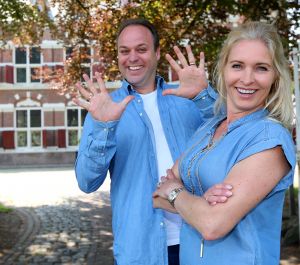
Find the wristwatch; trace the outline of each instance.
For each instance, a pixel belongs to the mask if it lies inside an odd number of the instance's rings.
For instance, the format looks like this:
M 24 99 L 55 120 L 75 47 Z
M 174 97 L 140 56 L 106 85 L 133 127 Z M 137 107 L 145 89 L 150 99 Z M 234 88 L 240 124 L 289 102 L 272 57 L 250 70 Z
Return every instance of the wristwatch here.
M 168 198 L 169 203 L 174 207 L 174 203 L 176 199 L 180 192 L 181 192 L 185 189 L 182 187 L 178 187 L 180 188 L 176 188 L 172 190 L 169 194 L 167 200 Z

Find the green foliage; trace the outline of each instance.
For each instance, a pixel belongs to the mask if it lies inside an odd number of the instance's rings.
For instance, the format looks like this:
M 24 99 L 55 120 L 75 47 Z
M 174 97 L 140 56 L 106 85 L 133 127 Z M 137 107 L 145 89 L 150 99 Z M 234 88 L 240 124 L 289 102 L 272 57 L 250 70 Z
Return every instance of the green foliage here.
M 111 80 L 120 79 L 116 58 L 116 36 L 119 24 L 125 18 L 143 17 L 149 19 L 157 28 L 161 37 L 161 52 L 162 56 L 158 70 L 161 75 L 167 76 L 168 65 L 164 57 L 165 53 L 172 53 L 173 45 L 182 45 L 183 40 L 188 40 L 197 56 L 201 50 L 205 52 L 208 71 L 211 72 L 219 50 L 227 34 L 234 24 L 242 23 L 248 20 L 261 20 L 275 23 L 283 40 L 287 51 L 296 44 L 297 36 L 292 29 L 298 28 L 300 21 L 300 6 L 299 1 L 293 0 L 199 0 L 128 0 L 126 5 L 121 5 L 121 0 L 52 0 L 51 4 L 58 8 L 53 35 L 62 41 L 65 45 L 74 47 L 75 51 L 72 58 L 66 62 L 66 71 L 61 74 L 60 89 L 62 93 L 75 89 L 74 85 L 79 79 L 83 72 L 80 65 L 80 61 L 89 56 L 81 52 L 79 47 L 92 46 L 96 47 L 99 52 L 100 58 L 99 69 L 104 69 L 104 78 Z M 45 15 L 42 19 L 36 6 L 30 6 L 15 0 L 8 1 L 0 0 L 0 23 L 3 24 L 3 17 L 7 18 L 9 13 L 13 20 L 7 26 L 1 28 L 3 33 L 0 39 L 8 36 L 4 34 L 12 34 L 28 36 L 29 41 L 35 41 L 34 36 L 39 36 L 37 30 L 42 24 L 49 25 Z M 20 27 L 20 23 L 31 25 L 38 25 L 32 28 L 28 27 Z M 1 13 L 4 9 L 9 11 Z M 25 34 L 26 30 L 29 34 Z
M 0 0 L 0 40 L 4 42 L 11 40 L 18 44 L 32 44 L 37 43 L 41 41 L 44 33 L 44 29 L 47 27 L 54 31 L 53 22 L 48 15 L 48 9 L 46 5 L 44 6 L 43 10 L 37 5 L 31 5 L 21 1 L 15 0 Z
M 12 211 L 12 209 L 4 206 L 4 205 L 0 203 L 0 213 L 7 213 Z

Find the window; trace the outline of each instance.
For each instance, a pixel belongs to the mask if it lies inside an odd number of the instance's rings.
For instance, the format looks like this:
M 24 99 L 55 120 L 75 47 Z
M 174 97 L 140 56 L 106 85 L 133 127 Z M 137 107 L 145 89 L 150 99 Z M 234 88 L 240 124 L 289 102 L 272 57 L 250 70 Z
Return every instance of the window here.
M 40 83 L 41 81 L 41 52 L 40 47 L 23 47 L 21 48 L 15 48 L 15 65 L 16 63 L 15 72 L 16 83 Z
M 31 82 L 34 83 L 39 83 L 41 81 L 40 76 L 40 68 L 38 67 L 34 67 L 30 68 L 31 72 Z
M 26 83 L 27 81 L 27 77 L 26 79 L 27 73 L 26 68 L 16 68 L 16 77 L 17 83 Z
M 50 48 L 46 49 L 42 49 L 43 57 L 43 62 L 46 63 L 62 63 L 64 59 L 63 56 L 63 49 L 61 48 Z
M 24 47 L 20 48 L 16 48 L 15 52 L 15 56 L 16 64 L 26 64 L 26 48 Z
M 87 113 L 88 112 L 84 109 L 76 108 L 71 108 L 67 109 L 67 135 L 66 133 L 67 139 L 67 146 L 77 146 L 81 136 L 81 132 L 85 117 Z
M 17 109 L 16 112 L 16 140 L 17 148 L 21 148 L 40 147 L 42 146 L 42 132 L 41 128 L 42 120 L 42 114 L 41 109 Z
M 12 54 L 12 50 L 10 49 L 0 49 L 0 63 L 13 63 Z
M 30 64 L 40 64 L 41 62 L 41 55 L 40 48 L 38 47 L 32 47 L 30 50 Z

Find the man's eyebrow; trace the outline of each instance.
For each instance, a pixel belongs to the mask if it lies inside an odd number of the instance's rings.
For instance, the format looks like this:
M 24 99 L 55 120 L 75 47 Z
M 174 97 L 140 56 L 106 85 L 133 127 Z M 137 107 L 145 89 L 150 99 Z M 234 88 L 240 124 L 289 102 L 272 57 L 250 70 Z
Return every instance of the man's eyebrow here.
M 148 44 L 144 43 L 142 43 L 135 46 L 136 47 L 144 47 L 142 46 L 147 47 L 148 47 Z M 120 45 L 119 48 L 129 49 L 129 47 L 125 45 Z

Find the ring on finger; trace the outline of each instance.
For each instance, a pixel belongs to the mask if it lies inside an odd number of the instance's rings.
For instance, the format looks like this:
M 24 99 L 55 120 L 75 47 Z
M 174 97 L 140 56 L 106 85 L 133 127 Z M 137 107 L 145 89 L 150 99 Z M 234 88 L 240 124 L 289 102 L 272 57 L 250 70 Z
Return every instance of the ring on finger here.
M 195 66 L 197 64 L 194 62 L 190 62 L 190 66 Z
M 90 93 L 88 98 L 89 102 L 94 95 L 91 93 Z

